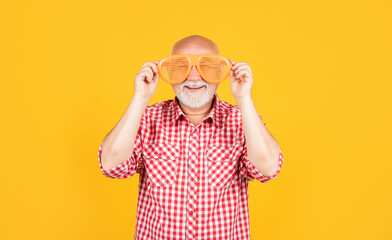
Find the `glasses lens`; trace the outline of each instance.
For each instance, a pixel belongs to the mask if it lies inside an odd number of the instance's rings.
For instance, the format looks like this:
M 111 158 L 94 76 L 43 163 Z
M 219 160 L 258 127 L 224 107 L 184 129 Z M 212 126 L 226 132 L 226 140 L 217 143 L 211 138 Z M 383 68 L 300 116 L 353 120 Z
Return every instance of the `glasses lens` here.
M 220 57 L 215 57 L 208 56 L 204 57 L 200 57 L 200 67 L 201 71 L 208 80 L 216 81 L 220 81 L 225 79 L 229 70 L 229 67 L 226 61 Z
M 189 62 L 187 58 L 185 57 L 169 57 L 169 58 L 165 60 L 162 64 L 161 68 L 163 77 L 172 83 L 182 81 L 185 77 L 188 71 L 189 66 Z

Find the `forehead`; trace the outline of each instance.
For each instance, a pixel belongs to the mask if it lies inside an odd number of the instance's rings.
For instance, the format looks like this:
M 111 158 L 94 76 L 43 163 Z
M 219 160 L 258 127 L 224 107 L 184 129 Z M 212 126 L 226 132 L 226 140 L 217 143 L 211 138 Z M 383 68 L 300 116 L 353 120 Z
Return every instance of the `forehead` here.
M 172 54 L 219 54 L 219 52 L 217 48 L 213 45 L 206 43 L 183 43 L 185 44 L 176 45 L 173 47 L 171 55 Z

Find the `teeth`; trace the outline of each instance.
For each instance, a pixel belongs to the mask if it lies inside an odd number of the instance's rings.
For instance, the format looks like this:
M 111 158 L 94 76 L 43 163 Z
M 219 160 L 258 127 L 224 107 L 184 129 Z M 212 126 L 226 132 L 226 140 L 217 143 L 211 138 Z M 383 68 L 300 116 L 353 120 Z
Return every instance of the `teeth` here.
M 204 86 L 201 86 L 195 87 L 187 86 L 189 88 L 194 88 L 192 89 L 196 88 L 200 88 Z

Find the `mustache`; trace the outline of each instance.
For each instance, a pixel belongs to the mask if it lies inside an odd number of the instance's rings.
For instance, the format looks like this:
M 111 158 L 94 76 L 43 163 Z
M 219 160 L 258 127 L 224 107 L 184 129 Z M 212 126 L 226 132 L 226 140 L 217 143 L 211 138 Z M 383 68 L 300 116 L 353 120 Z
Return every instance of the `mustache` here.
M 208 85 L 205 81 L 186 81 L 182 83 L 181 86 L 182 88 L 186 86 L 195 87 L 199 87 L 204 86 L 208 87 L 209 83 Z

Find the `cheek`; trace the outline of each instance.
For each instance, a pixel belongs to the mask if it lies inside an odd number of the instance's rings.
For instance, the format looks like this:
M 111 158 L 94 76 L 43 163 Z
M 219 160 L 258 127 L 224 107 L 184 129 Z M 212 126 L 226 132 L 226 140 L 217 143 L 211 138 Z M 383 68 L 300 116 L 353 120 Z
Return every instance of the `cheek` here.
M 174 84 L 176 85 L 172 85 L 173 90 L 176 91 L 181 91 L 181 89 L 180 84 Z
M 215 92 L 218 86 L 218 84 L 210 84 L 209 86 L 210 92 Z

